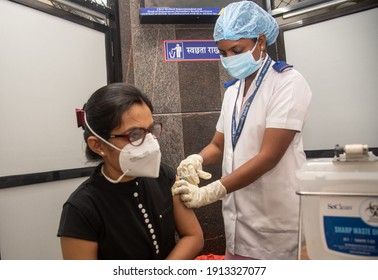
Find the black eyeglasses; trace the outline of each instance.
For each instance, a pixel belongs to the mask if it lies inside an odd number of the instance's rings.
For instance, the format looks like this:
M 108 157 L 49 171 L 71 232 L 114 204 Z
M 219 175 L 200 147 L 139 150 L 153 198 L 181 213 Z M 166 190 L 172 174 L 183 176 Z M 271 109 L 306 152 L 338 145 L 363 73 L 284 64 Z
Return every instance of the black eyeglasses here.
M 129 141 L 131 145 L 136 146 L 140 146 L 144 141 L 147 133 L 151 133 L 156 139 L 160 137 L 162 130 L 162 123 L 158 122 L 154 122 L 150 127 L 146 129 L 142 128 L 136 128 L 132 129 L 129 133 L 114 135 L 110 135 L 110 138 L 117 138 L 121 137 L 125 138 Z

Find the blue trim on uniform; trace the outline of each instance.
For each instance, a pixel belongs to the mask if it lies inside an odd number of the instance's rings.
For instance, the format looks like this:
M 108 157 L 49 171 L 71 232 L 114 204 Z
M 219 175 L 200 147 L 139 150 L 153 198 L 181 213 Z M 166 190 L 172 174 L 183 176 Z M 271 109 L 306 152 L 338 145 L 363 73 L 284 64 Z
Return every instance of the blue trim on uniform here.
M 234 84 L 239 80 L 235 78 L 235 79 L 232 80 L 224 83 L 224 87 L 227 88 Z
M 291 68 L 294 66 L 288 64 L 284 61 L 278 61 L 273 65 L 273 69 L 280 73 L 289 68 Z

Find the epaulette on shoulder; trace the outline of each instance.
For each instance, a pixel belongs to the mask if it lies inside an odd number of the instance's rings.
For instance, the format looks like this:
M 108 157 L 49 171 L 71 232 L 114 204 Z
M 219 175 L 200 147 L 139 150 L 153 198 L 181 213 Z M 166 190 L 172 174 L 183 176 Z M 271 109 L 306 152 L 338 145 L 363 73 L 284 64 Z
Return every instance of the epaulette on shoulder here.
M 293 68 L 293 65 L 290 65 L 288 64 L 284 61 L 278 61 L 273 65 L 273 69 L 280 73 L 281 73 L 287 69 L 289 68 Z
M 232 80 L 224 83 L 224 88 L 227 88 L 234 84 L 239 80 L 235 78 L 235 79 Z

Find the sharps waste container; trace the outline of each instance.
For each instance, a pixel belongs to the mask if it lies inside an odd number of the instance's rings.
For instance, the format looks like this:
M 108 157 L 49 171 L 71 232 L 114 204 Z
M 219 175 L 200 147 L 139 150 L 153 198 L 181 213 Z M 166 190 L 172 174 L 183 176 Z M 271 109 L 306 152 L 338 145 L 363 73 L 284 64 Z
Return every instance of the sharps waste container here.
M 299 183 L 300 206 L 301 216 L 299 228 L 300 230 L 299 247 L 301 247 L 301 239 L 303 235 L 309 259 L 378 259 L 378 157 L 368 150 L 366 145 L 346 145 L 343 149 L 343 154 L 335 154 L 335 158 L 324 158 L 308 160 L 304 166 L 296 173 Z M 335 151 L 340 149 L 337 145 Z

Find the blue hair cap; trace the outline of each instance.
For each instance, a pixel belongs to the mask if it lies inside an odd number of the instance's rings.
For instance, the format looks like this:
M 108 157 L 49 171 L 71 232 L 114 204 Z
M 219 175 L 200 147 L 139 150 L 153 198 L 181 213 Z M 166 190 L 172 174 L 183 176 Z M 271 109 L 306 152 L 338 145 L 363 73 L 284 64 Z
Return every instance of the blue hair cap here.
M 267 45 L 271 45 L 275 42 L 279 32 L 279 28 L 275 19 L 258 5 L 251 1 L 243 1 L 239 2 L 235 2 L 230 4 L 225 7 L 222 13 L 218 18 L 215 25 L 213 37 L 215 41 L 226 40 L 234 40 L 254 38 L 258 38 L 261 34 L 265 34 L 267 41 Z

